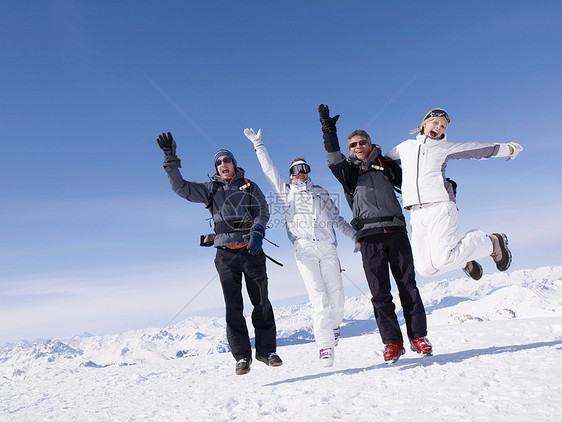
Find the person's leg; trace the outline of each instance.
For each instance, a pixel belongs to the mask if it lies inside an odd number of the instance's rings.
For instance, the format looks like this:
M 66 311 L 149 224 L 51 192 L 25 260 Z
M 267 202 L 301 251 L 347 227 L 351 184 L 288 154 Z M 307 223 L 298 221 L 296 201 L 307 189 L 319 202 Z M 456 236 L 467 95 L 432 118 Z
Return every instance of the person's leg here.
M 343 318 L 345 298 L 339 258 L 336 247 L 330 243 L 323 242 L 320 246 L 320 264 L 321 272 L 328 298 L 329 306 L 329 324 L 331 325 L 330 336 L 334 338 L 334 330 L 341 325 Z
M 265 255 L 262 251 L 257 255 L 252 255 L 246 252 L 239 254 L 241 260 L 247 291 L 251 302 L 254 307 L 252 314 L 252 321 L 255 331 L 255 344 L 256 352 L 262 356 L 268 356 L 269 353 L 276 351 L 276 329 L 273 308 L 268 298 L 268 283 L 266 269 Z
M 218 248 L 215 260 L 215 265 L 218 272 L 224 296 L 226 313 L 227 337 L 231 352 L 236 360 L 243 358 L 251 357 L 251 348 L 247 326 L 243 313 L 243 301 L 241 289 L 242 271 L 240 267 L 237 254 Z
M 458 234 L 458 210 L 456 204 L 452 202 L 443 202 L 430 206 L 425 209 L 428 215 L 428 221 L 429 243 L 431 258 L 433 265 L 437 270 L 434 275 L 440 274 L 450 271 L 464 268 L 469 261 L 475 260 L 492 254 L 492 242 L 486 233 L 478 230 L 474 230 L 467 233 L 463 238 L 459 239 Z
M 313 314 L 313 326 L 315 338 L 317 345 L 320 349 L 334 346 L 333 328 L 330 318 L 330 306 L 325 284 L 321 274 L 320 261 L 318 254 L 317 247 L 314 242 L 300 240 L 295 243 L 295 253 L 296 263 L 305 285 L 312 306 Z
M 406 233 L 396 233 L 394 234 L 388 234 L 390 240 L 389 245 L 390 251 L 389 255 L 390 259 L 390 266 L 392 273 L 397 285 L 402 306 L 407 329 L 408 338 L 418 338 L 427 336 L 427 324 L 426 315 L 423 303 L 416 285 L 413 259 L 410 244 Z
M 375 317 L 383 343 L 386 344 L 401 342 L 403 339 L 402 335 L 395 312 L 395 306 L 392 300 L 391 287 L 389 277 L 389 270 L 388 251 L 385 244 L 384 238 L 385 234 L 372 236 L 365 240 L 360 241 L 361 251 L 364 270 L 372 295 L 372 300 Z
M 412 237 L 411 245 L 413 258 L 415 266 L 415 270 L 423 277 L 429 277 L 437 273 L 437 269 L 433 266 L 430 252 L 429 239 L 429 234 L 424 209 L 412 209 L 410 212 L 410 221 Z

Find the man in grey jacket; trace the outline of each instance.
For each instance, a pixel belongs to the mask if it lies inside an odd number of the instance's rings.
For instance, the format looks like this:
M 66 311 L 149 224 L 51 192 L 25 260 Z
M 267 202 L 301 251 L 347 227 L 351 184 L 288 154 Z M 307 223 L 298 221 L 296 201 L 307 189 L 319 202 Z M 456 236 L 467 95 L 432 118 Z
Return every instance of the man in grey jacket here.
M 272 306 L 268 298 L 268 292 L 265 256 L 262 246 L 266 225 L 269 219 L 269 213 L 264 195 L 256 184 L 245 178 L 244 170 L 238 167 L 235 158 L 229 150 L 221 149 L 215 154 L 214 161 L 216 172 L 211 181 L 203 183 L 191 182 L 184 180 L 179 170 L 181 163 L 176 154 L 176 144 L 170 132 L 159 135 L 157 142 L 165 156 L 164 166 L 172 191 L 191 202 L 204 203 L 211 213 L 215 229 L 214 245 L 217 249 L 215 263 L 220 278 L 226 309 L 227 338 L 233 355 L 236 361 L 236 374 L 241 375 L 249 372 L 252 359 L 250 340 L 246 322 L 243 313 L 242 274 L 245 280 L 247 292 L 254 307 L 252 314 L 252 321 L 255 331 L 256 359 L 270 366 L 280 366 L 283 362 L 276 353 L 276 328 Z
M 402 210 L 394 192 L 391 180 L 400 176 L 400 168 L 389 160 L 384 160 L 380 148 L 372 144 L 367 132 L 360 130 L 353 131 L 346 140 L 350 156 L 347 160 L 340 150 L 336 126 L 339 115 L 330 118 L 328 106 L 320 104 L 319 112 L 328 164 L 331 171 L 341 184 L 354 216 L 351 225 L 356 229 L 365 273 L 372 295 L 372 301 L 376 322 L 385 347 L 383 358 L 386 363 L 394 363 L 405 352 L 402 335 L 395 311 L 391 290 L 389 274 L 389 265 L 397 285 L 411 348 L 415 352 L 428 356 L 432 354 L 432 346 L 426 338 L 427 332 L 426 314 L 419 292 L 416 286 L 412 252 L 406 231 L 406 225 Z

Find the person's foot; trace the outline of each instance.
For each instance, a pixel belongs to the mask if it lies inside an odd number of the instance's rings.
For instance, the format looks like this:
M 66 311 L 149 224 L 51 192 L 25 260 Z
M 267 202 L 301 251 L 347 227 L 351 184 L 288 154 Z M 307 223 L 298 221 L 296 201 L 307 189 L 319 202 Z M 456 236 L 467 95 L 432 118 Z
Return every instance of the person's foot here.
M 491 255 L 499 271 L 506 271 L 509 267 L 512 260 L 512 256 L 510 251 L 507 246 L 508 242 L 506 235 L 502 233 L 495 233 L 489 236 L 492 242 L 493 247 L 493 251 Z
M 256 351 L 256 360 L 260 361 L 264 363 L 269 366 L 279 366 L 283 364 L 283 362 L 279 356 L 274 352 L 267 354 L 267 356 L 263 356 L 259 354 Z
M 480 264 L 476 261 L 472 260 L 472 261 L 467 262 L 466 266 L 462 270 L 470 277 L 475 280 L 479 280 L 482 276 L 483 274 L 483 270 Z
M 339 342 L 340 337 L 341 337 L 340 329 L 339 325 L 337 328 L 333 329 L 335 344 L 333 345 L 337 346 Z
M 392 343 L 385 345 L 385 348 L 383 352 L 383 356 L 385 363 L 390 364 L 395 363 L 399 359 L 401 355 L 405 353 L 405 350 L 403 346 L 403 342 Z
M 329 367 L 333 366 L 334 358 L 334 352 L 332 348 L 323 348 L 325 349 L 320 349 L 319 356 L 320 361 L 323 367 Z
M 250 357 L 246 357 L 248 358 L 242 358 L 236 361 L 236 367 L 235 371 L 236 375 L 242 375 L 248 373 L 250 370 L 250 366 L 252 362 L 252 358 Z
M 432 346 L 428 339 L 424 337 L 420 338 L 409 338 L 410 342 L 411 350 L 415 352 L 424 356 L 432 356 Z

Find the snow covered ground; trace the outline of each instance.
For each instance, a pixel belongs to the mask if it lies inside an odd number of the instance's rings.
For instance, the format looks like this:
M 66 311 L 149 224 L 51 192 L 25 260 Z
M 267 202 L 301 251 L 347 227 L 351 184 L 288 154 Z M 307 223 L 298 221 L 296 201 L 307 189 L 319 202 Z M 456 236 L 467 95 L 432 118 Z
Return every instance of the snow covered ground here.
M 149 329 L 108 336 L 86 337 L 15 344 L 0 348 L 0 420 L 4 421 L 122 421 L 200 421 L 263 420 L 272 421 L 324 419 L 362 420 L 385 420 L 389 418 L 440 421 L 466 420 L 559 421 L 562 406 L 562 266 L 487 275 L 477 283 L 466 278 L 429 283 L 420 289 L 428 314 L 429 338 L 434 346 L 435 356 L 423 358 L 409 351 L 393 366 L 382 363 L 382 344 L 373 318 L 370 300 L 364 296 L 347 298 L 345 320 L 334 366 L 324 369 L 317 361 L 317 350 L 312 338 L 309 306 L 276 307 L 278 330 L 278 352 L 285 362 L 283 366 L 272 368 L 255 361 L 249 374 L 238 376 L 234 375 L 234 361 L 228 350 L 223 319 L 202 317 L 187 319 L 164 330 Z

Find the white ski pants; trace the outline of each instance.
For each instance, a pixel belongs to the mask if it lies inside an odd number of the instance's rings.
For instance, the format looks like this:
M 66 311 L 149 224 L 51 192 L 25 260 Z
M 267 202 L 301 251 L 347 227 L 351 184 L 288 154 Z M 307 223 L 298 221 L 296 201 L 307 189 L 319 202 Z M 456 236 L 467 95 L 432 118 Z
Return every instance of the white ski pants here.
M 333 330 L 341 324 L 343 318 L 344 294 L 340 265 L 336 247 L 331 243 L 299 239 L 294 243 L 296 263 L 306 287 L 313 310 L 313 328 L 317 346 L 321 349 L 335 346 L 334 334 Z
M 467 262 L 487 256 L 492 253 L 492 243 L 487 234 L 479 230 L 471 230 L 463 237 L 459 239 L 458 232 L 458 209 L 455 203 L 451 201 L 439 202 L 422 206 L 415 206 L 410 209 L 410 219 L 412 234 L 412 250 L 414 259 L 415 269 L 421 276 L 428 277 L 438 275 L 450 271 L 464 268 Z

